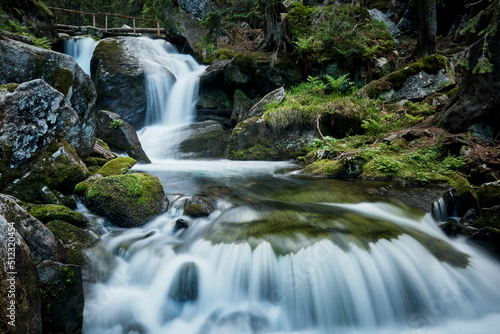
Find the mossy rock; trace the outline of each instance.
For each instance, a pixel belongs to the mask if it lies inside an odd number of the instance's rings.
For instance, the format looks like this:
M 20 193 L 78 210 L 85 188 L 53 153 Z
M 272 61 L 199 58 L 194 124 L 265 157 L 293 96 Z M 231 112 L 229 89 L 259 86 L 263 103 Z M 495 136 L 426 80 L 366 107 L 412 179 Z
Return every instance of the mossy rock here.
M 214 211 L 214 207 L 210 200 L 204 196 L 194 196 L 186 200 L 184 207 L 184 215 L 195 217 L 199 217 L 208 216 Z
M 362 168 L 366 161 L 362 158 L 352 156 L 354 157 L 345 157 L 339 160 L 319 160 L 310 165 L 303 169 L 302 173 L 307 175 L 328 177 L 337 178 L 346 178 L 355 177 L 359 176 L 362 172 Z
M 53 87 L 63 94 L 63 95 L 67 96 L 69 90 L 73 84 L 74 77 L 73 72 L 67 69 L 57 67 L 54 71 L 52 75 L 50 84 Z
M 82 214 L 74 211 L 64 206 L 60 205 L 49 204 L 47 205 L 29 205 L 26 207 L 26 211 L 39 220 L 45 224 L 51 221 L 57 220 L 61 220 L 66 222 L 74 226 L 83 227 L 88 225 L 88 221 L 86 217 Z
M 88 231 L 77 227 L 60 220 L 55 220 L 46 224 L 47 228 L 57 237 L 68 251 L 69 255 L 68 264 L 83 265 L 86 263 L 86 257 L 84 253 L 84 250 L 97 241 L 97 238 Z
M 102 175 L 105 177 L 113 175 L 119 175 L 127 173 L 137 162 L 135 159 L 128 157 L 118 157 L 118 158 L 111 160 L 104 165 L 101 169 L 99 169 L 97 173 Z
M 495 206 L 500 205 L 500 182 L 485 184 L 478 188 L 476 192 L 478 201 L 481 208 L 489 208 Z
M 473 208 L 476 212 L 480 212 L 480 207 L 478 201 L 477 195 L 476 193 L 468 181 L 463 177 L 456 173 L 450 175 L 449 184 L 455 188 L 454 196 L 456 203 L 458 216 L 463 216 L 469 209 Z
M 95 174 L 90 177 L 86 179 L 87 180 L 81 182 L 76 185 L 74 190 L 75 194 L 80 195 L 84 195 L 90 186 L 98 179 L 104 177 L 100 174 Z
M 500 230 L 500 205 L 499 205 L 489 208 L 483 208 L 482 211 L 482 217 L 472 224 L 473 227 L 481 229 L 482 228 L 487 227 L 491 227 Z
M 133 174 L 115 175 L 97 179 L 88 189 L 85 197 L 88 207 L 98 214 L 107 218 L 116 225 L 123 227 L 141 226 L 146 223 L 163 209 L 164 195 L 164 190 L 158 178 L 149 174 L 143 173 L 131 173 Z

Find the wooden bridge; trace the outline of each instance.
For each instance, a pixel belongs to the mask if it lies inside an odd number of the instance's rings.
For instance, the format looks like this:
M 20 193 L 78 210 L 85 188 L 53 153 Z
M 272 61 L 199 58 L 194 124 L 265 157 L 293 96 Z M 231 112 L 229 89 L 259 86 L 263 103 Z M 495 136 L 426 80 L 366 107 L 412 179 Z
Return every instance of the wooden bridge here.
M 64 12 L 76 14 L 87 15 L 92 16 L 92 27 L 96 29 L 104 30 L 104 32 L 129 33 L 156 33 L 159 37 L 162 32 L 165 33 L 164 28 L 160 28 L 160 21 L 158 20 L 147 19 L 108 13 L 92 13 L 80 11 L 51 7 L 47 7 L 51 10 L 54 11 L 56 20 L 57 23 L 57 12 Z M 108 17 L 114 17 L 123 18 L 131 20 L 132 27 L 122 27 L 116 28 L 108 27 Z M 153 22 L 156 23 L 156 28 L 150 28 L 136 27 L 136 22 L 137 20 Z M 57 29 L 74 29 L 82 26 L 74 26 L 62 24 L 57 24 Z M 96 17 L 104 17 L 104 27 L 96 27 Z

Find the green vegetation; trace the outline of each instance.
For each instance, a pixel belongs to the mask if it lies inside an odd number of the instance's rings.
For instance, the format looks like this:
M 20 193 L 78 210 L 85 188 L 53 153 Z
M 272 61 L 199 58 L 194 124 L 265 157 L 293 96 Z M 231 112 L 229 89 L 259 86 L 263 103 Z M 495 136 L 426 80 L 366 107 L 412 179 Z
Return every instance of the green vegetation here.
M 88 222 L 87 218 L 83 214 L 74 211 L 64 206 L 58 205 L 48 204 L 50 205 L 30 205 L 26 207 L 26 211 L 36 218 L 45 223 L 56 220 L 61 220 L 72 225 L 80 227 L 86 226 Z
M 29 32 L 29 28 L 22 24 L 18 22 L 13 20 L 9 20 L 6 22 L 2 20 L 2 23 L 0 23 L 0 30 L 4 30 L 18 35 L 28 37 L 35 46 L 47 49 L 51 49 L 51 43 L 46 37 L 40 38 L 35 37 L 32 33 Z
M 101 168 L 96 172 L 104 176 L 104 177 L 114 175 L 119 175 L 127 173 L 137 162 L 135 159 L 128 157 L 118 157 L 108 162 Z
M 89 232 L 61 220 L 55 220 L 45 224 L 49 229 L 62 243 L 68 251 L 69 255 L 68 264 L 85 265 L 85 256 L 83 251 L 96 240 Z
M 115 129 L 123 125 L 123 121 L 119 119 L 116 119 L 111 122 L 110 123 L 108 127 L 108 128 L 113 129 Z

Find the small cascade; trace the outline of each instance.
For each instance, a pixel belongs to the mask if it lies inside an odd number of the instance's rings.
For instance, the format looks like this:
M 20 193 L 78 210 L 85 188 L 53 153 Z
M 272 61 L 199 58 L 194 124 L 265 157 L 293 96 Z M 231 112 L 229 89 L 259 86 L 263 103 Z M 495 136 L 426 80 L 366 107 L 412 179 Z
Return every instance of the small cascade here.
M 76 37 L 75 38 L 66 40 L 64 46 L 64 53 L 74 57 L 77 62 L 86 74 L 91 75 L 90 68 L 90 64 L 94 50 L 98 43 L 91 37 Z
M 170 157 L 175 150 L 175 143 L 179 142 L 178 135 L 175 130 L 180 126 L 191 123 L 194 117 L 194 112 L 199 90 L 199 76 L 205 71 L 205 66 L 201 66 L 189 55 L 179 54 L 175 47 L 166 41 L 159 39 L 155 40 L 145 37 L 138 38 L 126 38 L 125 41 L 128 48 L 140 61 L 145 73 L 145 80 L 147 96 L 147 110 L 145 120 L 145 127 L 138 133 L 142 146 L 149 157 L 158 159 Z

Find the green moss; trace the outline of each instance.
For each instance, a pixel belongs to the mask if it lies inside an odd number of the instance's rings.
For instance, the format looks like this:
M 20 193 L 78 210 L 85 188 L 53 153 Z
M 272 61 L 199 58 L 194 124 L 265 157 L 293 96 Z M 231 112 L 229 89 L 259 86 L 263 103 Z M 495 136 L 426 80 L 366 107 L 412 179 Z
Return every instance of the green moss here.
M 153 215 L 158 214 L 163 206 L 163 198 L 164 194 L 162 186 L 157 177 L 144 173 L 133 173 L 122 175 L 114 175 L 98 179 L 93 184 L 89 186 L 86 195 L 87 205 L 97 213 L 106 217 L 116 224 L 123 226 L 136 226 L 144 223 L 151 219 Z
M 118 157 L 108 162 L 100 169 L 99 169 L 98 173 L 106 177 L 107 176 L 124 174 L 130 170 L 137 162 L 135 159 L 128 157 Z
M 53 73 L 51 79 L 51 86 L 52 86 L 60 92 L 66 96 L 68 93 L 70 88 L 73 84 L 73 72 L 67 69 L 61 68 L 56 68 Z
M 73 225 L 80 227 L 86 226 L 88 222 L 87 218 L 83 214 L 74 211 L 64 206 L 51 204 L 46 205 L 30 205 L 26 207 L 26 211 L 36 218 L 45 223 L 56 220 L 61 220 Z
M 6 90 L 10 92 L 14 92 L 15 90 L 15 89 L 20 85 L 16 83 L 12 83 L 10 84 L 0 85 L 0 90 L 6 89 Z
M 302 172 L 307 175 L 319 176 L 328 177 L 336 177 L 339 173 L 339 172 L 344 166 L 338 161 L 323 159 L 325 160 L 319 160 L 304 168 Z
M 447 93 L 447 95 L 450 99 L 454 97 L 456 94 L 458 90 L 458 87 L 456 87 L 452 89 Z
M 500 183 L 498 184 L 485 184 L 478 188 L 476 192 L 478 201 L 481 208 L 489 208 L 495 206 L 500 205 Z
M 48 223 L 46 225 L 49 229 L 62 243 L 69 252 L 68 264 L 85 265 L 85 259 L 84 250 L 94 243 L 97 240 L 89 232 L 60 220 L 56 220 Z
M 110 150 L 110 149 L 107 143 L 102 140 L 103 139 L 96 138 L 96 140 L 100 146 L 108 150 Z
M 266 145 L 259 143 L 248 149 L 237 150 L 233 148 L 230 148 L 229 153 L 229 159 L 234 160 L 277 160 L 281 159 L 281 155 L 276 151 Z

